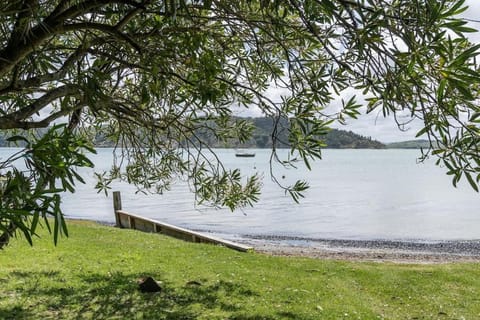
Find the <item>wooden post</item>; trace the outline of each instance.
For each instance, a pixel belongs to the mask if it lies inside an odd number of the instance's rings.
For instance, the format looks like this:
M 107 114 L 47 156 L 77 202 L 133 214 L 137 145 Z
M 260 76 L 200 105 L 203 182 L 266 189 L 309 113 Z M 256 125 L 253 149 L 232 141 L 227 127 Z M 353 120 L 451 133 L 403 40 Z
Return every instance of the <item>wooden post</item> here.
M 122 226 L 119 215 L 117 212 L 118 210 L 122 210 L 121 196 L 120 191 L 114 191 L 113 194 L 113 203 L 115 218 L 116 226 L 120 228 L 122 228 Z

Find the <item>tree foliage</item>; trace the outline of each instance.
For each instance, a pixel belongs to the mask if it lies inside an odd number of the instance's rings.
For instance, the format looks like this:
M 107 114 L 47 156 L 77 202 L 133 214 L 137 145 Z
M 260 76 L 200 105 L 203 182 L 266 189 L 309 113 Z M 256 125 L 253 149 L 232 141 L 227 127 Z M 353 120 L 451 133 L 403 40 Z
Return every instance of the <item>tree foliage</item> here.
M 175 0 L 5 0 L 0 3 L 0 130 L 27 130 L 65 123 L 49 132 L 55 139 L 26 138 L 27 147 L 15 157 L 27 161 L 27 168 L 20 170 L 10 159 L 2 163 L 4 195 L 0 227 L 11 234 L 10 226 L 19 227 L 27 236 L 34 234 L 38 217 L 54 216 L 56 225 L 62 222 L 58 191 L 73 191 L 74 180 L 82 180 L 76 173 L 76 167 L 92 165 L 82 154 L 93 150 L 85 143 L 92 128 L 115 140 L 122 153 L 111 172 L 99 175 L 99 188 L 106 190 L 112 179 L 123 179 L 145 189 L 161 191 L 178 175 L 188 179 L 199 198 L 214 205 L 234 207 L 252 204 L 257 199 L 260 182 L 256 176 L 244 180 L 238 171 L 224 168 L 195 133 L 200 129 L 209 131 L 220 140 L 232 139 L 247 140 L 252 132 L 250 125 L 232 118 L 235 108 L 256 108 L 276 121 L 287 119 L 292 156 L 286 164 L 299 158 L 306 163 L 321 157 L 322 144 L 317 137 L 326 133 L 331 122 L 357 117 L 364 99 L 369 112 L 378 111 L 399 119 L 406 111 L 412 119 L 420 119 L 424 125 L 418 135 L 425 135 L 439 148 L 425 151 L 425 155 L 434 154 L 453 176 L 454 184 L 464 176 L 476 190 L 479 182 L 479 133 L 480 111 L 477 103 L 479 78 L 476 62 L 479 46 L 469 42 L 464 34 L 472 31 L 458 15 L 466 9 L 462 0 L 277 0 L 273 1 Z M 351 88 L 357 89 L 358 97 L 346 95 L 340 111 L 327 112 L 327 107 Z M 306 184 L 300 181 L 292 186 L 283 186 L 296 200 Z M 277 129 L 273 129 L 272 159 L 275 159 Z M 283 92 L 279 98 L 268 94 L 272 89 Z M 30 158 L 38 147 L 40 160 Z M 28 200 L 27 193 L 39 198 Z

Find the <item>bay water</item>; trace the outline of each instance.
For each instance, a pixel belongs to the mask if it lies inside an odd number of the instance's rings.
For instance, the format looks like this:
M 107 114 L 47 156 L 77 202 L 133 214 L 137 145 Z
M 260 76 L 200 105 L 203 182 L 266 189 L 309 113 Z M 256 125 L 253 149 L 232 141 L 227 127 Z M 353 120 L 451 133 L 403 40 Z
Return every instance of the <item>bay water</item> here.
M 282 238 L 371 240 L 376 239 L 413 241 L 462 240 L 480 239 L 480 196 L 464 180 L 456 189 L 452 186 L 450 177 L 445 174 L 446 169 L 434 165 L 433 159 L 419 164 L 417 159 L 420 154 L 418 150 L 339 150 L 327 149 L 323 151 L 323 160 L 314 162 L 310 171 L 301 165 L 296 169 L 285 169 L 275 164 L 274 171 L 280 183 L 288 184 L 300 179 L 309 181 L 310 187 L 298 204 L 275 183 L 271 180 L 269 163 L 270 150 L 248 150 L 257 153 L 254 158 L 237 158 L 233 149 L 219 149 L 214 150 L 227 168 L 241 168 L 243 174 L 259 173 L 262 177 L 263 186 L 260 200 L 254 207 L 232 212 L 227 209 L 216 209 L 203 206 L 195 206 L 195 198 L 186 182 L 178 181 L 171 190 L 160 195 L 144 195 L 136 192 L 135 188 L 123 183 L 115 183 L 112 190 L 121 191 L 124 210 L 172 224 L 218 235 L 231 239 L 254 236 L 254 237 L 273 236 Z M 108 197 L 94 189 L 95 182 L 94 171 L 81 169 L 87 184 L 78 184 L 75 194 L 64 194 L 62 206 L 68 218 L 89 219 L 114 223 L 111 193 Z M 113 149 L 98 149 L 98 154 L 91 157 L 96 166 L 95 171 L 108 170 L 113 160 Z M 4 159 L 15 150 L 3 147 L 0 151 L 0 158 Z M 286 157 L 289 150 L 279 150 L 280 157 Z

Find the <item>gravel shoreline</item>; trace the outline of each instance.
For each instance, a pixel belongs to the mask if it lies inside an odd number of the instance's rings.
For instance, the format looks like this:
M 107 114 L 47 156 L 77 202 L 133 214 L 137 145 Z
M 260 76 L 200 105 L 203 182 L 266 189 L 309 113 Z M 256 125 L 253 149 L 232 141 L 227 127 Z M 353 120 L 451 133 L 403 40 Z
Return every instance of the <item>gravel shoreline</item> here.
M 452 241 L 428 241 L 362 240 L 316 239 L 274 236 L 244 236 L 240 242 L 250 245 L 258 252 L 271 255 L 292 256 L 298 256 L 327 259 L 385 262 L 389 261 L 399 263 L 440 263 L 463 262 L 480 262 L 480 240 Z
M 322 239 L 272 235 L 242 235 L 238 237 L 234 237 L 229 240 L 252 246 L 256 252 L 271 255 L 304 257 L 356 261 L 392 262 L 399 263 L 420 263 L 424 264 L 435 263 L 470 262 L 480 262 L 480 240 L 454 240 L 438 241 L 416 240 L 385 240 L 381 239 L 371 240 Z M 95 221 L 113 227 L 114 223 Z M 195 230 L 201 232 L 210 232 L 203 230 Z

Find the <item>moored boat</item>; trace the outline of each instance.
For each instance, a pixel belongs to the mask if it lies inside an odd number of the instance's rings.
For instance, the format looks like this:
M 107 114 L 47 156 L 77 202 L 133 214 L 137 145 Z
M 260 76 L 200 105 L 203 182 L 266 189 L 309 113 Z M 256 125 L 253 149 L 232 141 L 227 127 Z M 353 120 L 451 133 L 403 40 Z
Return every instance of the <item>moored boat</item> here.
M 238 157 L 255 157 L 255 153 L 254 152 L 250 152 L 241 150 L 240 151 L 236 151 L 235 156 Z

